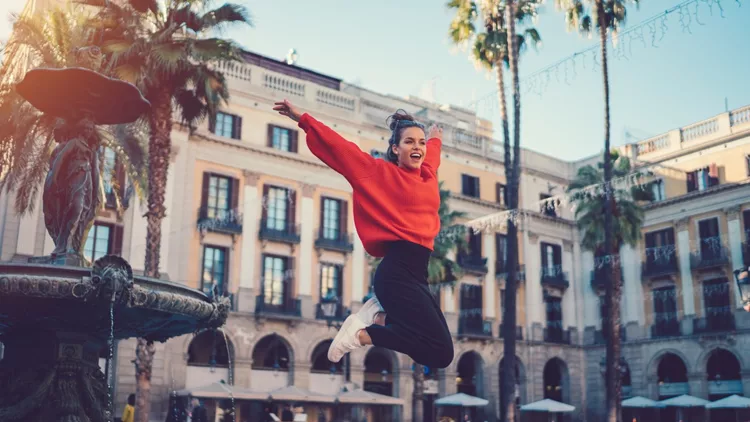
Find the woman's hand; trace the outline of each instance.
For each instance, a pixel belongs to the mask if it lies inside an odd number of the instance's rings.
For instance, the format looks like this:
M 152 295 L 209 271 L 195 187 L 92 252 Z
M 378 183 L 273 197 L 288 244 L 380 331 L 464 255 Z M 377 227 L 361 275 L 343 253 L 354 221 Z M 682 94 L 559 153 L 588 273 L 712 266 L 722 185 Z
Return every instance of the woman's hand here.
M 443 129 L 439 126 L 434 124 L 429 128 L 428 135 L 428 140 L 430 139 L 437 138 L 442 140 Z
M 299 122 L 302 115 L 289 101 L 285 99 L 284 101 L 280 102 L 276 102 L 273 110 L 278 111 L 280 114 L 288 117 L 296 122 Z

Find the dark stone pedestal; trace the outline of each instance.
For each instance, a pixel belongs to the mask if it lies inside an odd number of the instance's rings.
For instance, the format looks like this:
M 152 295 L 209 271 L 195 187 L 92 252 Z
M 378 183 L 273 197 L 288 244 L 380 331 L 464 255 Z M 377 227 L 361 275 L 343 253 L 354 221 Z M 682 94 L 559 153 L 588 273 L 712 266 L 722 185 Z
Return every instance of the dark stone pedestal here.
M 65 332 L 25 332 L 4 334 L 0 339 L 5 345 L 5 354 L 0 364 L 0 420 L 4 422 L 25 421 L 52 422 L 103 422 L 112 420 L 109 407 L 110 401 L 106 379 L 98 365 L 99 351 L 107 344 L 106 339 L 96 339 L 86 334 Z

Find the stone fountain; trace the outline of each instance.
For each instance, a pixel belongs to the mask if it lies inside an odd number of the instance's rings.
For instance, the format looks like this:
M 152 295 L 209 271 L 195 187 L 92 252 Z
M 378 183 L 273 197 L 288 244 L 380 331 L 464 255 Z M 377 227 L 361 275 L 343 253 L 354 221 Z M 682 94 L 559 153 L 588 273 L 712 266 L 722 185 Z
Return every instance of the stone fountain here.
M 134 85 L 107 77 L 85 68 L 32 69 L 16 87 L 18 93 L 36 108 L 59 122 L 54 134 L 57 145 L 52 154 L 43 194 L 43 212 L 46 227 L 56 246 L 50 256 L 31 258 L 28 263 L 0 263 L 0 417 L 0 421 L 71 422 L 103 422 L 113 420 L 112 400 L 108 383 L 98 364 L 99 352 L 117 339 L 141 337 L 158 342 L 204 329 L 218 328 L 226 322 L 229 306 L 228 300 L 212 300 L 202 293 L 179 284 L 134 275 L 128 262 L 117 256 L 104 256 L 89 266 L 81 254 L 82 245 L 101 203 L 99 180 L 99 152 L 101 143 L 96 126 L 134 122 L 151 107 Z

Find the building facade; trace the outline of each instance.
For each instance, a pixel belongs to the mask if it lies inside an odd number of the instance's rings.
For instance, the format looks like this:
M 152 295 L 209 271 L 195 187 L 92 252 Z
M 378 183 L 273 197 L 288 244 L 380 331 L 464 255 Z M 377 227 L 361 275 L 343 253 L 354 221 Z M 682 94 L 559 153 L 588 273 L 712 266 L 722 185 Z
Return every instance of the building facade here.
M 469 110 L 375 93 L 322 74 L 248 52 L 245 63 L 224 66 L 233 98 L 211 127 L 204 125 L 192 133 L 174 125 L 161 255 L 162 277 L 216 295 L 230 295 L 233 309 L 224 330 L 175 338 L 157 346 L 153 379 L 152 420 L 164 420 L 175 390 L 190 390 L 220 381 L 261 393 L 288 387 L 335 396 L 348 381 L 370 392 L 399 399 L 367 402 L 368 420 L 411 420 L 412 361 L 406 356 L 369 346 L 352 353 L 347 363 L 331 365 L 324 352 L 348 312 L 356 312 L 369 292 L 373 268 L 353 225 L 351 186 L 308 151 L 303 131 L 271 110 L 273 102 L 287 98 L 375 157 L 385 150 L 390 135 L 384 120 L 397 109 L 404 109 L 426 122 L 439 122 L 446 127 L 440 179 L 451 193 L 450 208 L 464 212 L 466 221 L 505 210 L 503 146 L 492 138 L 492 125 Z M 657 199 L 646 205 L 642 242 L 620 251 L 623 280 L 622 321 L 625 393 L 657 399 L 686 393 L 707 399 L 750 392 L 750 317 L 742 311 L 731 271 L 750 262 L 750 106 L 625 147 L 620 150 L 640 164 L 653 164 L 654 180 L 648 185 Z M 583 250 L 570 208 L 540 208 L 540 200 L 562 194 L 580 167 L 597 162 L 598 156 L 570 163 L 527 149 L 522 150 L 520 252 L 517 342 L 518 403 L 550 398 L 576 406 L 570 421 L 598 421 L 603 413 L 604 393 L 601 365 L 605 336 L 601 327 L 601 285 L 592 251 Z M 455 360 L 446 370 L 430 370 L 425 411 L 434 420 L 432 400 L 458 391 L 486 398 L 490 403 L 475 420 L 495 420 L 499 414 L 500 364 L 504 356 L 500 328 L 505 275 L 511 270 L 504 265 L 505 237 L 501 230 L 468 235 L 469 251 L 455 257 L 466 273 L 455 285 L 435 288 L 455 340 Z M 124 256 L 137 272 L 143 269 L 146 233 L 143 199 L 134 196 L 123 213 L 110 200 L 97 217 L 84 249 L 89 260 L 111 253 Z M 49 253 L 54 247 L 44 228 L 41 206 L 21 217 L 12 210 L 13 195 L 0 196 L 0 259 L 20 261 Z M 135 340 L 120 341 L 115 354 L 116 404 L 120 413 L 128 394 L 135 392 Z M 105 193 L 127 183 L 114 154 L 105 151 Z M 237 401 L 241 420 L 255 420 L 260 405 Z M 322 400 L 305 408 L 308 415 L 331 414 L 331 404 Z

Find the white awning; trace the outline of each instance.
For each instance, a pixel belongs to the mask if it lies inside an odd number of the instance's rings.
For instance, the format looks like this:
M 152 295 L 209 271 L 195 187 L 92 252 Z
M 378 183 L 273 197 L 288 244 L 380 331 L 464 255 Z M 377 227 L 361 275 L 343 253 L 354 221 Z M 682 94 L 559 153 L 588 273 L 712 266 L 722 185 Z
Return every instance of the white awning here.
M 521 407 L 521 411 L 531 411 L 553 413 L 562 413 L 573 412 L 575 409 L 575 407 L 567 404 L 558 402 L 550 399 L 546 399 L 539 401 L 522 406 Z
M 352 390 L 340 393 L 336 398 L 339 403 L 356 404 L 387 405 L 404 405 L 404 400 L 399 398 L 379 394 L 363 390 L 356 389 L 358 390 Z
M 622 401 L 622 408 L 662 408 L 666 406 L 656 401 L 640 396 L 636 396 Z
M 670 407 L 683 407 L 687 408 L 694 407 L 704 407 L 711 402 L 693 396 L 687 395 L 682 395 L 658 402 L 662 404 L 662 405 Z
M 268 400 L 268 393 L 263 393 L 222 383 L 216 382 L 202 387 L 180 390 L 173 392 L 177 396 L 185 396 L 199 398 L 222 399 L 229 399 L 233 398 L 237 400 Z
M 485 406 L 489 404 L 488 400 L 473 396 L 462 393 L 458 393 L 435 400 L 434 404 L 437 406 L 451 406 L 474 407 L 481 407 Z
M 335 397 L 323 394 L 316 393 L 300 388 L 293 386 L 286 387 L 271 391 L 268 395 L 270 400 L 277 401 L 302 402 L 327 403 L 335 403 Z
M 717 401 L 709 403 L 704 407 L 711 409 L 735 409 L 750 408 L 750 399 L 742 396 L 737 395 L 733 395 Z

